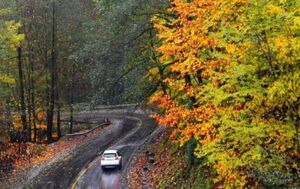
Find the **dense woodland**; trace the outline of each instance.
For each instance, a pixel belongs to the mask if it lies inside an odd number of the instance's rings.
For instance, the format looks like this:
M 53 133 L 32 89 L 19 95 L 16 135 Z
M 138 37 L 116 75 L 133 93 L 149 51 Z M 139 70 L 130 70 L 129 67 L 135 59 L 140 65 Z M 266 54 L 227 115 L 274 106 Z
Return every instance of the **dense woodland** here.
M 300 115 L 300 1 L 296 0 L 164 0 L 39 0 L 1 0 L 0 6 L 0 129 L 13 141 L 51 142 L 61 137 L 61 115 L 65 112 L 73 112 L 76 105 L 92 107 L 105 104 L 137 103 L 148 102 L 148 106 L 156 112 L 153 116 L 159 124 L 165 126 L 173 146 L 177 146 L 184 153 L 187 169 L 191 172 L 199 167 L 210 170 L 211 185 L 217 188 L 297 188 L 300 184 L 300 143 L 299 139 Z
M 1 14 L 1 54 L 1 75 L 0 79 L 1 94 L 0 98 L 1 128 L 10 135 L 11 140 L 38 141 L 50 141 L 61 137 L 61 112 L 73 112 L 76 105 L 80 104 L 80 107 L 92 108 L 98 105 L 129 103 L 138 103 L 146 100 L 154 89 L 154 85 L 149 82 L 144 75 L 149 66 L 150 58 L 148 54 L 155 49 L 150 45 L 155 36 L 150 17 L 167 5 L 161 1 L 138 1 L 132 0 L 124 2 L 114 1 L 66 0 L 56 0 L 52 1 L 46 0 L 6 0 L 0 2 Z M 43 137 L 47 133 L 47 140 Z
M 172 7 L 167 10 L 168 17 L 153 16 L 153 20 L 157 35 L 161 42 L 157 49 L 161 66 L 152 70 L 163 83 L 149 101 L 161 109 L 154 117 L 158 118 L 159 123 L 166 126 L 169 130 L 172 141 L 186 149 L 187 161 L 190 165 L 199 163 L 212 169 L 213 182 L 223 188 L 295 188 L 299 188 L 300 154 L 299 130 L 300 124 L 300 0 L 255 0 L 251 1 L 243 0 L 199 0 L 189 1 L 173 0 Z

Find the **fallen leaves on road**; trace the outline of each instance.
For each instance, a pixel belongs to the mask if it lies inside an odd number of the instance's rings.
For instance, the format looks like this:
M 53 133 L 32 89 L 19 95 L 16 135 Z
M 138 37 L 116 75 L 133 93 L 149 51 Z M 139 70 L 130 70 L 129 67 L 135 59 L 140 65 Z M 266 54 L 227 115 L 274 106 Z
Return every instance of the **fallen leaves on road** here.
M 23 170 L 27 170 L 32 167 L 46 162 L 51 159 L 58 154 L 75 147 L 80 144 L 85 142 L 87 139 L 92 137 L 98 134 L 104 129 L 100 127 L 89 133 L 88 134 L 74 137 L 62 137 L 59 141 L 52 143 L 48 145 L 44 144 L 26 143 L 10 143 L 0 144 L 0 180 L 3 180 L 11 176 L 11 174 L 15 174 Z M 108 126 L 104 128 L 112 127 Z
M 159 146 L 159 144 L 162 139 L 160 136 L 153 144 L 150 144 L 143 149 L 137 157 L 135 157 L 134 162 L 133 160 L 132 166 L 128 174 L 128 178 L 129 188 L 132 189 L 141 188 L 145 188 L 149 189 L 152 188 L 154 189 L 158 187 L 155 177 L 163 171 L 162 169 L 166 168 L 167 167 L 163 166 L 165 162 L 163 158 L 160 158 L 164 155 L 162 152 L 161 146 Z M 151 154 L 151 161 L 149 161 L 149 154 Z
M 164 144 L 163 146 L 164 141 L 168 141 L 165 135 L 155 140 L 154 144 L 150 144 L 144 148 L 142 152 L 138 155 L 133 163 L 128 175 L 129 188 L 132 189 L 140 188 L 147 189 L 165 188 L 167 183 L 168 187 L 166 188 L 177 188 L 179 182 L 185 182 L 183 181 L 179 181 L 178 177 L 186 168 L 183 158 L 182 151 L 178 149 L 174 149 L 171 144 Z M 153 158 L 149 158 L 149 153 L 154 154 L 154 162 L 150 160 Z M 182 177 L 181 180 L 185 180 Z
M 129 188 L 142 188 L 143 184 L 142 177 L 142 175 L 141 175 L 143 167 L 147 165 L 146 158 L 147 157 L 142 155 L 135 161 L 134 166 L 130 171 L 129 175 Z

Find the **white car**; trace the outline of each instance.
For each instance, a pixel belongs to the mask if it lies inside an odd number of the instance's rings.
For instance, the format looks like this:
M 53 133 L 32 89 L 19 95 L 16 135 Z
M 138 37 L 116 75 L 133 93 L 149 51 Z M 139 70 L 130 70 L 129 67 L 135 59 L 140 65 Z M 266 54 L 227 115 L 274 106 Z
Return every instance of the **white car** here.
M 117 151 L 119 150 L 105 150 L 103 154 L 102 153 L 101 162 L 101 168 L 103 169 L 107 167 L 118 167 L 120 170 L 122 166 L 122 159 L 121 154 Z

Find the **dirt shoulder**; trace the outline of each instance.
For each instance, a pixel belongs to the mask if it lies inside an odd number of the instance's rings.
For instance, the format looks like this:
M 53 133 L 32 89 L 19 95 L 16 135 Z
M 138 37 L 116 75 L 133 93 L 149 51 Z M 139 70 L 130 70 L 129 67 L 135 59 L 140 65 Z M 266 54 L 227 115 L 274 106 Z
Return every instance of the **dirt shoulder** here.
M 164 134 L 165 130 L 162 126 L 152 133 L 152 134 L 146 142 L 138 148 L 133 156 L 133 157 L 127 173 L 128 188 L 133 189 L 139 188 L 146 189 L 150 189 L 155 188 L 155 183 L 153 182 L 151 173 L 155 172 L 155 168 L 158 164 L 155 160 L 154 161 L 155 157 L 154 151 L 157 151 L 157 148 L 160 143 L 163 139 Z
M 100 152 L 107 148 L 119 138 L 129 132 L 136 127 L 136 120 L 131 120 L 113 119 L 111 128 L 106 129 L 94 137 L 90 137 L 87 141 L 81 144 L 68 153 L 58 160 L 54 162 L 51 166 L 47 166 L 43 171 L 40 171 L 34 181 L 27 184 L 22 188 L 51 188 L 64 189 L 69 187 L 81 170 L 97 157 L 98 157 Z
M 164 189 L 170 188 L 187 189 L 192 189 L 201 188 L 205 189 L 212 188 L 209 169 L 200 164 L 195 163 L 195 164 L 189 166 L 186 162 L 187 158 L 184 153 L 184 150 L 178 146 L 174 145 L 170 140 L 166 132 L 162 132 L 151 140 L 148 144 L 143 147 L 136 156 L 128 173 L 128 180 L 130 189 L 134 189 L 138 188 L 143 189 L 155 189 L 159 188 Z
M 45 145 L 41 153 L 25 163 L 24 162 L 10 174 L 5 174 L 0 181 L 1 189 L 18 188 L 28 188 L 32 189 L 36 188 L 40 189 L 55 188 L 68 188 L 83 168 L 98 157 L 100 152 L 114 144 L 120 144 L 122 149 L 125 150 L 124 154 L 127 158 L 124 168 L 121 173 L 122 178 L 121 181 L 122 188 L 128 188 L 127 175 L 130 163 L 137 151 L 147 141 L 152 138 L 152 134 L 157 128 L 154 120 L 148 118 L 146 114 L 138 114 L 131 112 L 117 112 L 101 113 L 94 111 L 90 111 L 88 112 L 79 113 L 75 116 L 79 119 L 83 119 L 91 121 L 96 121 L 107 117 L 112 121 L 112 125 L 104 128 L 99 128 L 88 134 L 69 138 L 65 137 L 57 142 L 50 145 Z M 134 134 L 124 138 L 130 132 L 134 131 Z M 143 127 L 138 127 L 139 123 L 139 119 L 142 123 Z M 36 145 L 31 147 L 35 149 Z
M 152 136 L 152 133 L 156 132 L 157 128 L 154 120 L 149 118 L 144 114 L 122 114 L 126 116 L 121 119 L 128 119 L 135 120 L 137 126 L 125 135 L 118 139 L 120 140 L 115 140 L 111 147 L 119 150 L 122 154 L 122 169 L 118 170 L 114 169 L 102 171 L 101 167 L 100 158 L 97 158 L 94 160 L 83 169 L 76 179 L 72 187 L 77 188 L 91 188 L 95 189 L 106 188 L 113 188 L 115 189 L 128 188 L 127 175 L 131 160 L 136 151 Z
M 95 137 L 105 130 L 109 129 L 112 125 L 105 125 L 107 126 L 100 127 L 85 135 L 78 136 L 74 137 L 63 137 L 58 141 L 49 145 L 41 144 L 28 143 L 14 144 L 10 144 L 9 149 L 8 155 L 16 159 L 13 164 L 9 163 L 10 170 L 1 170 L 4 171 L 0 175 L 0 180 L 1 188 L 5 189 L 8 188 L 21 188 L 28 181 L 35 177 L 41 171 L 63 157 L 71 151 L 81 145 L 87 142 L 91 138 Z M 21 149 L 21 152 L 18 151 Z

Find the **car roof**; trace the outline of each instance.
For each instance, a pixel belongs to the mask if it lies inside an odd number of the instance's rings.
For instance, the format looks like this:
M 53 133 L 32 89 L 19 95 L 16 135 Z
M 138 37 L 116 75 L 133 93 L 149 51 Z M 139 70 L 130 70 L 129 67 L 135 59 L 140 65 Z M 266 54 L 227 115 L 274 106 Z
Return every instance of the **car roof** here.
M 105 150 L 104 153 L 117 153 L 119 151 L 115 150 Z

